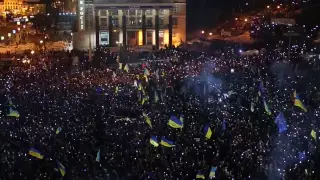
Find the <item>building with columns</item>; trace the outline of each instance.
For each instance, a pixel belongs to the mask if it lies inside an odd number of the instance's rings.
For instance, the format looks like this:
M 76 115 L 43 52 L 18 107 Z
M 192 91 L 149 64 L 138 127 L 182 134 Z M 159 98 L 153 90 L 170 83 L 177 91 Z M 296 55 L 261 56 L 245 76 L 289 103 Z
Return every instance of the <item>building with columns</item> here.
M 186 40 L 186 0 L 78 0 L 77 9 L 77 31 L 74 35 L 74 47 L 77 49 L 88 49 L 89 46 L 94 47 L 98 45 L 106 45 L 112 47 L 121 46 L 134 46 L 149 45 L 158 48 L 166 46 L 177 45 Z

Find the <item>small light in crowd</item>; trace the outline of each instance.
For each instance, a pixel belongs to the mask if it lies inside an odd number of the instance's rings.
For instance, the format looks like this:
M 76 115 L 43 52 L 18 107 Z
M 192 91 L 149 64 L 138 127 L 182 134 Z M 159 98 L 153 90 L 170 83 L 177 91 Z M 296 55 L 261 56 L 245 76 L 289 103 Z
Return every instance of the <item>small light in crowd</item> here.
M 212 36 L 212 33 L 210 31 L 209 35 Z
M 268 4 L 267 8 L 269 9 L 270 7 Z
M 248 20 L 246 17 L 244 21 L 247 22 Z
M 234 69 L 232 68 L 230 72 L 233 73 L 234 73 Z
M 19 26 L 17 30 L 20 31 L 21 30 Z
M 235 18 L 236 22 L 238 19 L 239 18 Z
M 4 40 L 4 36 L 1 36 L 1 40 Z
M 8 33 L 8 37 L 11 37 L 11 33 Z
M 16 34 L 16 30 L 12 30 L 12 33 L 15 34 Z
M 32 55 L 35 53 L 33 49 L 31 52 Z
M 44 43 L 43 42 L 43 40 L 40 40 L 40 44 Z
M 17 25 L 20 25 L 21 24 L 20 21 L 17 21 Z
M 277 6 L 278 10 L 280 7 L 281 6 Z
M 202 31 L 200 32 L 203 34 L 206 32 Z

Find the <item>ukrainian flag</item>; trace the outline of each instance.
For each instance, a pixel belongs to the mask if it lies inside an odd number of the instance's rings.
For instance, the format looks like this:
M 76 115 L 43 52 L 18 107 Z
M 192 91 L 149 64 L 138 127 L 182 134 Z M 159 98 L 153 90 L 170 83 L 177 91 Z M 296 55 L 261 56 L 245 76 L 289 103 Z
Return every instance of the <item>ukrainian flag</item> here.
M 296 91 L 294 91 L 294 105 L 301 108 L 303 111 L 307 112 L 307 109 L 306 108 L 300 99 L 299 95 L 296 94 Z
M 211 179 L 215 178 L 215 173 L 217 169 L 216 167 L 212 167 L 209 174 L 209 178 Z
M 39 159 L 43 159 L 44 156 L 39 152 L 41 151 L 38 151 L 38 150 L 34 148 L 30 148 L 29 153 L 29 155 L 33 156 Z
M 143 112 L 143 117 L 144 117 L 147 124 L 151 127 L 152 127 L 151 120 L 147 114 Z
M 56 130 L 56 134 L 59 134 L 62 130 L 61 126 L 60 128 L 59 126 Z
M 148 98 L 147 97 L 143 97 L 141 104 L 142 105 L 144 105 L 147 100 L 148 102 Z
M 182 128 L 183 126 L 183 122 L 175 116 L 171 116 L 171 118 L 169 120 L 168 125 L 172 127 L 173 128 Z
M 57 161 L 58 168 L 62 176 L 65 176 L 66 170 L 64 166 L 59 162 Z
M 206 138 L 209 139 L 211 138 L 212 134 L 211 128 L 207 125 L 205 125 L 204 128 L 204 133 Z
M 119 63 L 119 69 L 122 69 L 122 63 Z
M 13 110 L 10 106 L 9 110 L 9 114 L 7 114 L 7 116 L 12 117 L 14 117 L 19 118 L 20 116 L 19 112 L 15 110 Z
M 163 137 L 161 137 L 161 139 L 160 143 L 162 146 L 169 147 L 174 147 L 175 146 L 172 141 L 168 140 Z
M 198 172 L 196 176 L 196 179 L 205 179 L 205 177 L 202 173 Z
M 265 100 L 265 98 L 263 101 L 265 110 L 269 116 L 270 114 L 271 116 L 271 111 L 269 107 L 268 106 L 268 105 Z
M 141 82 L 139 82 L 138 89 L 139 90 L 141 91 L 143 88 Z
M 180 120 L 183 124 L 184 120 L 184 116 L 182 114 L 180 117 Z
M 158 140 L 157 142 L 157 137 L 155 136 L 151 136 L 150 141 L 150 145 L 151 143 L 154 147 L 158 147 L 159 145 Z

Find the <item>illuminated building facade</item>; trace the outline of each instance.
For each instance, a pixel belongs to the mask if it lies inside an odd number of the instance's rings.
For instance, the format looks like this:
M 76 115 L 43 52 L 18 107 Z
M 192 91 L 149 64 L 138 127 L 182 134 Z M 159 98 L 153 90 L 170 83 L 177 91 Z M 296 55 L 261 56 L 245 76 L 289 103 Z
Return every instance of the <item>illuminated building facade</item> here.
M 106 45 L 111 47 L 120 45 L 127 46 L 152 45 L 158 48 L 165 46 L 178 45 L 186 39 L 186 5 L 185 0 L 78 0 L 77 9 L 77 33 L 75 33 L 74 42 L 74 47 L 80 49 L 87 49 L 89 45 Z
M 30 15 L 34 15 L 38 13 L 44 13 L 46 12 L 45 8 L 45 4 L 41 2 L 38 0 L 5 0 L 0 4 L 0 8 L 2 12 L 9 11 L 13 13 L 13 14 Z

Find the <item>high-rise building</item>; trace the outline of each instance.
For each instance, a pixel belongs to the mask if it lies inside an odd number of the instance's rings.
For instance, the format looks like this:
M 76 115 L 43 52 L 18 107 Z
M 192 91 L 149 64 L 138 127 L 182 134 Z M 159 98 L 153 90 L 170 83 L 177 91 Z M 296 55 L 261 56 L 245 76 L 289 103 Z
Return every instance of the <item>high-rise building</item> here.
M 91 46 L 100 45 L 116 46 L 119 45 L 127 46 L 148 45 L 152 45 L 157 48 L 165 46 L 177 45 L 186 40 L 186 4 L 185 0 L 93 0 L 78 0 L 77 9 L 77 31 L 74 35 L 74 47 L 80 49 L 88 49 L 90 43 Z

